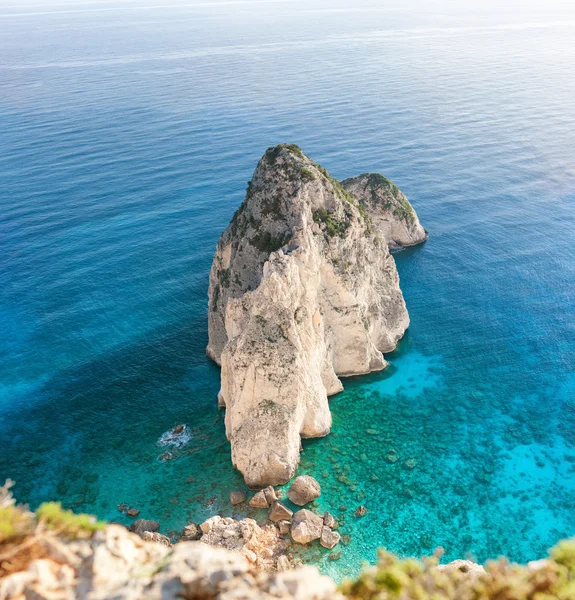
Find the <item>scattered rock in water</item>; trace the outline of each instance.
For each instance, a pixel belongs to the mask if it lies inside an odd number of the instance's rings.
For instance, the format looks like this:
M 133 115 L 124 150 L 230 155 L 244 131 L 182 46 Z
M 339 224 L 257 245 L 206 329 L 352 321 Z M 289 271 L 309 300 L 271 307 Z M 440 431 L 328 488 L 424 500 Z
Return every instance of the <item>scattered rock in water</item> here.
M 157 532 L 160 528 L 160 524 L 154 520 L 138 519 L 130 526 L 129 530 L 141 536 L 145 531 L 152 532 Z
M 268 508 L 269 504 L 263 490 L 261 490 L 252 497 L 249 502 L 249 506 L 262 509 L 264 508 Z
M 119 512 L 126 514 L 129 509 L 129 505 L 124 503 L 122 503 L 117 506 Z
M 247 498 L 247 495 L 245 491 L 241 490 L 234 490 L 230 492 L 230 501 L 232 505 L 236 505 L 245 502 Z
M 277 524 L 279 529 L 280 535 L 285 535 L 289 534 L 291 529 L 291 525 L 290 521 L 286 520 L 281 520 L 277 522 Z
M 413 491 L 409 488 L 404 488 L 402 491 L 402 493 L 405 497 L 409 499 L 413 499 L 415 495 Z
M 181 541 L 197 541 L 202 537 L 203 533 L 199 525 L 195 523 L 191 522 L 183 529 L 181 536 Z
M 369 428 L 371 429 L 366 429 L 366 433 L 370 435 L 378 435 L 378 431 L 375 429 Z
M 172 434 L 175 435 L 179 435 L 184 432 L 185 427 L 186 426 L 182 424 L 178 424 L 172 431 Z
M 273 486 L 268 486 L 262 490 L 267 501 L 270 506 L 276 501 L 280 498 L 279 497 L 278 493 L 274 490 Z
M 293 517 L 293 512 L 281 503 L 282 502 L 277 501 L 273 503 L 269 512 L 269 519 L 274 522 L 289 520 Z
M 332 561 L 340 560 L 342 557 L 342 552 L 340 551 L 336 551 L 338 552 L 331 553 L 328 558 Z
M 352 535 L 350 534 L 342 534 L 341 537 L 341 543 L 345 546 L 349 545 L 351 543 L 352 539 Z
M 385 459 L 388 463 L 393 464 L 397 462 L 398 460 L 398 455 L 395 453 L 390 451 L 387 455 L 386 453 Z
M 370 474 L 370 479 L 372 482 L 376 482 L 380 480 L 379 476 L 377 474 L 373 473 Z
M 306 475 L 296 477 L 296 478 L 287 493 L 289 500 L 293 503 L 299 506 L 303 506 L 319 497 L 321 493 L 321 488 L 318 482 L 313 477 Z
M 145 531 L 139 536 L 145 541 L 149 542 L 153 542 L 161 544 L 165 546 L 170 546 L 171 543 L 169 538 L 157 532 Z
M 332 514 L 328 512 L 325 512 L 323 518 L 324 526 L 328 527 L 331 529 L 337 529 L 338 525 L 338 524 Z
M 368 513 L 368 509 L 363 505 L 360 505 L 354 512 L 354 516 L 357 517 L 363 517 Z
M 141 511 L 135 508 L 131 507 L 126 511 L 127 516 L 132 517 L 137 517 L 140 513 Z
M 433 540 L 432 536 L 428 534 L 425 534 L 420 537 L 420 543 L 423 548 L 431 548 L 433 544 Z
M 410 470 L 414 469 L 417 463 L 416 459 L 407 459 L 403 464 L 403 465 L 406 469 Z
M 323 526 L 323 518 L 320 516 L 306 509 L 301 509 L 294 514 L 292 522 L 291 533 L 293 540 L 301 544 L 306 544 L 321 537 Z
M 339 542 L 341 538 L 339 533 L 336 532 L 325 526 L 324 526 L 321 533 L 320 541 L 320 545 L 327 549 L 331 549 L 335 547 Z
M 174 457 L 172 453 L 170 452 L 166 452 L 159 456 L 161 461 L 165 462 L 166 461 L 172 460 Z

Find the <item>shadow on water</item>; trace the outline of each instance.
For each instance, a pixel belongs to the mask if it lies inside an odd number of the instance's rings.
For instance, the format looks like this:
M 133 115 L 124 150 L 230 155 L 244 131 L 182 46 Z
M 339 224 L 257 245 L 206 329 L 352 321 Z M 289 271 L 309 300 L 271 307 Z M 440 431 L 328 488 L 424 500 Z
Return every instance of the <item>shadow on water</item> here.
M 106 452 L 118 458 L 125 467 L 124 477 L 129 477 L 133 465 L 144 466 L 150 459 L 150 451 L 160 454 L 154 444 L 161 433 L 180 422 L 187 423 L 195 431 L 202 430 L 203 447 L 211 449 L 226 446 L 222 426 L 214 427 L 221 420 L 215 400 L 219 386 L 219 368 L 206 357 L 204 350 L 207 339 L 205 314 L 156 331 L 153 335 L 75 368 L 62 371 L 45 385 L 33 403 L 24 402 L 3 414 L 2 426 L 3 451 L 0 460 L 1 477 L 10 477 L 17 482 L 15 492 L 19 499 L 34 505 L 46 500 L 61 499 L 79 509 L 95 505 L 98 492 L 96 482 L 103 473 L 99 472 L 101 463 L 106 463 Z M 70 489 L 78 478 L 95 485 L 81 486 L 78 494 L 70 496 Z

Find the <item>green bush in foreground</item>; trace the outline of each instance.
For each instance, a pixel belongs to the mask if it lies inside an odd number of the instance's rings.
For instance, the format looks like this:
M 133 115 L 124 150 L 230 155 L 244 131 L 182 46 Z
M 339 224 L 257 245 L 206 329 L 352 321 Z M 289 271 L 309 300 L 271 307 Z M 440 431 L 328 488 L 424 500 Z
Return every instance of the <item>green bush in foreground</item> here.
M 551 551 L 550 558 L 540 562 L 535 568 L 511 564 L 504 559 L 488 562 L 485 573 L 468 570 L 465 566 L 461 569 L 456 568 L 436 569 L 441 552 L 430 558 L 401 560 L 386 551 L 380 551 L 378 562 L 374 567 L 367 568 L 357 580 L 345 582 L 342 586 L 342 592 L 351 600 L 575 600 L 575 539 L 561 542 Z
M 41 505 L 36 511 L 37 518 L 44 523 L 46 528 L 57 531 L 61 535 L 73 537 L 86 534 L 91 534 L 104 528 L 107 523 L 98 521 L 93 516 L 85 514 L 76 514 L 69 510 L 62 509 L 61 503 L 53 502 L 49 502 Z
M 63 509 L 60 503 L 52 502 L 42 504 L 34 513 L 30 512 L 25 505 L 17 505 L 10 492 L 13 482 L 9 480 L 0 488 L 0 544 L 17 540 L 44 530 L 52 531 L 58 535 L 71 538 L 80 537 L 86 537 L 105 527 L 105 523 L 98 521 L 93 516 L 84 514 L 76 514 L 69 510 Z

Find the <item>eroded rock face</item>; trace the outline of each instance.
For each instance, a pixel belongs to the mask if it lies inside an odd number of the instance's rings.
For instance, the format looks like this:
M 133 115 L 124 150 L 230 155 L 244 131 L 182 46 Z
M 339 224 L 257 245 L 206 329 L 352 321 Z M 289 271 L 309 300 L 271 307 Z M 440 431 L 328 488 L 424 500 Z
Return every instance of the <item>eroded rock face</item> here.
M 283 145 L 268 149 L 256 169 L 245 199 L 219 240 L 210 275 L 208 355 L 222 366 L 219 404 L 226 407 L 226 433 L 231 443 L 233 464 L 243 473 L 247 485 L 254 488 L 285 483 L 293 476 L 299 461 L 300 438 L 326 436 L 332 424 L 327 397 L 343 389 L 338 376 L 358 375 L 385 368 L 383 353 L 392 351 L 410 323 L 395 266 L 378 220 L 368 216 L 369 204 L 358 199 L 295 146 Z
M 372 218 L 374 223 L 384 236 L 391 247 L 412 246 L 424 242 L 427 238 L 427 233 L 421 225 L 415 211 L 405 196 L 394 183 L 377 173 L 367 173 L 359 176 L 343 180 L 342 185 L 360 201 Z

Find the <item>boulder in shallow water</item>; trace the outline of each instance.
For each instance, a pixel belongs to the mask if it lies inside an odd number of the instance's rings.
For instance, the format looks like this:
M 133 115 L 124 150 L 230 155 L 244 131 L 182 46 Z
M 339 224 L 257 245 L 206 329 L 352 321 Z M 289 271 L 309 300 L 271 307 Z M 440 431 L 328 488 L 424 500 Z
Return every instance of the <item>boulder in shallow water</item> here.
M 332 514 L 328 512 L 325 512 L 323 517 L 324 521 L 324 526 L 325 526 L 331 529 L 337 529 L 338 525 L 338 524 Z
M 360 505 L 354 512 L 354 516 L 358 517 L 362 517 L 366 515 L 368 511 L 368 510 L 364 505 Z
M 321 533 L 320 542 L 321 546 L 327 549 L 331 549 L 335 547 L 339 543 L 340 539 L 340 534 L 324 526 Z
M 261 490 L 254 495 L 249 502 L 249 505 L 254 508 L 268 508 L 269 504 L 263 490 Z
M 180 435 L 184 431 L 185 427 L 186 426 L 182 424 L 179 424 L 172 430 L 172 434 L 176 435 Z
M 320 516 L 306 509 L 301 509 L 294 514 L 292 522 L 291 533 L 293 540 L 299 543 L 304 544 L 308 543 L 321 537 L 323 526 L 323 518 Z
M 269 519 L 274 522 L 289 520 L 293 517 L 293 512 L 281 503 L 282 502 L 277 501 L 273 503 L 269 512 Z
M 270 506 L 276 501 L 280 498 L 279 497 L 275 489 L 274 489 L 272 485 L 268 486 L 262 490 L 267 501 Z
M 151 532 L 157 532 L 160 528 L 160 524 L 154 520 L 138 519 L 131 525 L 129 529 L 133 532 L 139 535 L 146 531 Z
M 321 489 L 319 484 L 313 477 L 306 475 L 296 477 L 287 494 L 290 501 L 299 506 L 303 506 L 319 497 L 321 493 Z
M 236 505 L 245 502 L 247 498 L 247 495 L 245 491 L 241 490 L 234 490 L 230 492 L 230 501 L 232 505 Z
M 137 517 L 140 513 L 141 511 L 135 508 L 131 507 L 126 511 L 126 514 L 130 517 Z

